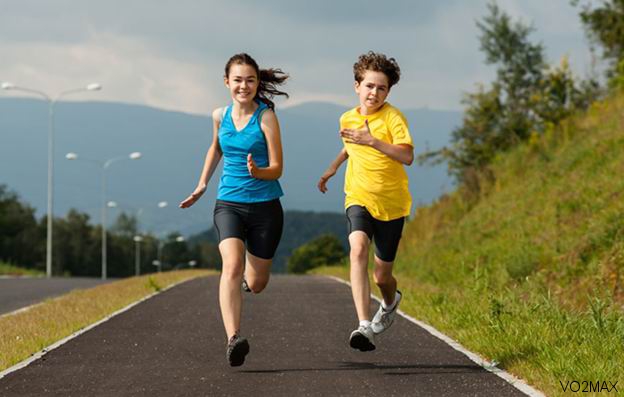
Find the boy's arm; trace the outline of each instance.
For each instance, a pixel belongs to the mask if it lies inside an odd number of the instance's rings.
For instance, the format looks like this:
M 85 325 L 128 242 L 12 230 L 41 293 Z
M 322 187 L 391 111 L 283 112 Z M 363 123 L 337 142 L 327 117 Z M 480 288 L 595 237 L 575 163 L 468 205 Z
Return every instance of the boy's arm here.
M 346 143 L 350 143 L 364 145 L 372 147 L 387 155 L 387 156 L 408 166 L 412 164 L 414 158 L 412 145 L 406 144 L 393 144 L 382 141 L 372 136 L 368 125 L 368 121 L 365 122 L 365 127 L 361 129 L 344 129 L 340 131 L 341 136 L 346 139 Z
M 343 162 L 347 160 L 348 156 L 346 149 L 347 148 L 343 148 L 327 169 L 321 177 L 317 185 L 318 189 L 324 194 L 327 190 L 326 185 L 329 179 L 334 176 L 340 166 Z

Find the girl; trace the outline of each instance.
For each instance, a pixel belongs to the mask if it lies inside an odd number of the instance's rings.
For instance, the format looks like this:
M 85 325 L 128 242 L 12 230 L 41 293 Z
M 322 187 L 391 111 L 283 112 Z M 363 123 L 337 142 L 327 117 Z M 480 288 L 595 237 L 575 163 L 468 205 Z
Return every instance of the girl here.
M 214 134 L 197 187 L 192 194 L 179 204 L 181 208 L 188 208 L 201 197 L 220 159 L 225 158 L 214 211 L 214 224 L 218 236 L 222 267 L 219 290 L 219 301 L 227 339 L 226 357 L 231 366 L 242 366 L 249 351 L 249 342 L 240 335 L 240 323 L 242 299 L 241 286 L 244 277 L 247 286 L 253 293 L 259 293 L 265 288 L 269 280 L 272 259 L 281 237 L 283 224 L 283 212 L 279 198 L 283 195 L 278 179 L 282 174 L 283 165 L 279 123 L 274 112 L 274 103 L 270 100 L 277 95 L 289 96 L 276 88 L 289 77 L 279 69 L 260 70 L 254 58 L 242 52 L 230 58 L 225 67 L 224 83 L 231 93 L 232 105 L 217 109 L 212 113 Z

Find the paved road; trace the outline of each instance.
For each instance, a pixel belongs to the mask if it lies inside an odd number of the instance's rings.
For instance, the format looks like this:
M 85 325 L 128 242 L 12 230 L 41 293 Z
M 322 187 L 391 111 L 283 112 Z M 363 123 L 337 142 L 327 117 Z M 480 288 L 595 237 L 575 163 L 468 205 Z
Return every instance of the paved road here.
M 0 315 L 40 302 L 47 298 L 61 295 L 75 289 L 80 289 L 89 288 L 107 282 L 100 279 L 92 278 L 34 278 L 18 277 L 16 278 L 0 278 Z
M 464 356 L 406 319 L 398 318 L 392 328 L 378 338 L 376 351 L 364 353 L 352 350 L 346 341 L 356 322 L 349 287 L 323 277 L 274 276 L 267 290 L 259 295 L 245 295 L 243 334 L 250 340 L 251 350 L 243 367 L 230 368 L 225 361 L 225 339 L 218 308 L 218 279 L 214 276 L 184 283 L 143 303 L 74 339 L 25 368 L 0 378 L 0 396 L 62 395 L 67 396 L 254 396 L 520 396 L 524 395 L 498 377 L 487 372 Z

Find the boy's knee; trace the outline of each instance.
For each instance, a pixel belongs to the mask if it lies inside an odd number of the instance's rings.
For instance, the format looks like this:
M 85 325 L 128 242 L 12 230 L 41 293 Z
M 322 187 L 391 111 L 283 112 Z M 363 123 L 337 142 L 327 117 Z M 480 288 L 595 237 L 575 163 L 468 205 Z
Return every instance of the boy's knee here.
M 368 247 L 364 244 L 352 244 L 350 250 L 350 257 L 354 259 L 368 259 Z

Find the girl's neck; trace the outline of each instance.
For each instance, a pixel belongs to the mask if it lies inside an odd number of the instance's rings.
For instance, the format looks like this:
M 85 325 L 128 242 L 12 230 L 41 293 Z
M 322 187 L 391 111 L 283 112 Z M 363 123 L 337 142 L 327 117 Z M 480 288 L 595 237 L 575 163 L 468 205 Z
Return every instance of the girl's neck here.
M 259 105 L 254 101 L 243 104 L 242 104 L 238 102 L 234 101 L 232 109 L 232 112 L 238 115 L 242 115 L 253 114 L 258 107 Z

